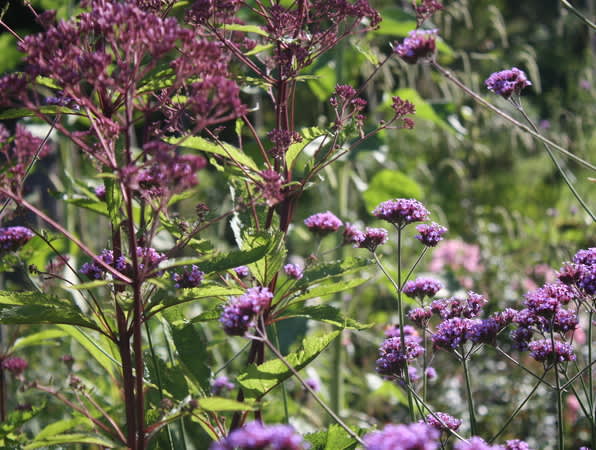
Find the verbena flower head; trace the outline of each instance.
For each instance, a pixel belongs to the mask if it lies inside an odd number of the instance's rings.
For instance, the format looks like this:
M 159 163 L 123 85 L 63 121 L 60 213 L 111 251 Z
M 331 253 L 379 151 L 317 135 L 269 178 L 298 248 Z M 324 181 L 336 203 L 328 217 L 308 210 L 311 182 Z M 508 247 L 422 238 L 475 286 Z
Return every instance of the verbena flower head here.
M 343 245 L 349 244 L 353 244 L 357 246 L 360 239 L 362 239 L 363 232 L 355 225 L 350 223 L 346 223 L 343 233 Z
M 303 269 L 299 266 L 295 264 L 286 264 L 284 267 L 284 271 L 288 276 L 297 280 L 301 279 L 303 276 Z
M 444 321 L 439 324 L 435 332 L 432 336 L 432 341 L 434 346 L 448 350 L 454 350 L 465 343 L 468 335 L 469 328 L 474 324 L 474 320 L 456 317 Z
M 439 314 L 443 319 L 447 319 L 457 317 L 472 318 L 479 315 L 483 307 L 487 302 L 485 297 L 470 290 L 466 300 L 455 297 L 436 300 L 431 303 L 431 310 L 435 313 Z
M 552 322 L 552 327 L 554 331 L 564 333 L 575 330 L 579 324 L 579 319 L 576 313 L 573 311 L 561 309 L 556 312 Z M 551 324 L 549 322 L 549 328 Z
M 233 390 L 236 386 L 229 380 L 227 376 L 223 375 L 218 377 L 213 381 L 211 390 L 214 395 L 221 395 L 223 392 Z
M 385 220 L 400 228 L 411 223 L 427 220 L 429 213 L 422 203 L 414 199 L 395 199 L 393 200 L 388 200 L 380 204 L 373 210 L 372 214 L 379 219 Z
M 6 370 L 12 373 L 13 375 L 18 376 L 22 375 L 25 370 L 26 370 L 28 366 L 28 362 L 22 358 L 18 357 L 10 357 L 3 360 L 1 364 L 2 369 Z
M 189 268 L 185 268 L 182 272 L 176 272 L 171 275 L 172 279 L 175 283 L 175 288 L 191 288 L 198 287 L 201 283 L 204 277 L 204 273 L 195 265 L 193 265 Z
M 4 254 L 16 251 L 29 241 L 35 234 L 28 228 L 21 226 L 14 226 L 12 227 L 0 228 L 0 256 Z
M 392 337 L 385 340 L 379 349 L 379 357 L 376 362 L 376 366 L 377 372 L 383 375 L 395 375 L 399 376 L 405 366 L 406 361 L 410 361 L 424 353 L 424 348 L 419 345 L 419 340 L 409 336 L 405 336 L 405 351 L 402 349 L 400 337 Z
M 383 244 L 387 241 L 388 237 L 388 231 L 382 228 L 371 228 L 367 227 L 365 231 L 359 234 L 354 238 L 356 242 L 355 246 L 359 248 L 363 248 L 367 249 L 372 252 L 374 252 L 378 246 Z
M 409 325 L 403 326 L 404 336 L 407 336 L 419 343 L 422 341 L 417 330 L 413 326 Z M 385 329 L 384 333 L 387 338 L 392 337 L 399 337 L 401 334 L 401 329 L 399 325 L 390 325 Z
M 416 226 L 416 230 L 420 233 L 415 238 L 422 242 L 426 246 L 431 247 L 435 247 L 443 238 L 442 236 L 447 232 L 447 228 L 438 224 L 434 222 L 430 224 L 421 224 Z
M 551 339 L 545 339 L 541 340 L 529 342 L 528 347 L 530 351 L 530 355 L 537 361 L 545 363 L 548 367 L 556 362 L 574 361 L 576 358 L 572 346 L 557 340 L 554 341 L 554 351 Z
M 528 444 L 524 441 L 517 439 L 513 439 L 515 440 L 510 440 L 506 441 L 505 449 L 508 450 L 532 450 Z
M 233 269 L 236 274 L 239 278 L 245 278 L 249 276 L 250 275 L 250 271 L 248 267 L 243 265 L 244 266 L 240 266 L 236 267 Z
M 541 288 L 528 292 L 525 296 L 524 306 L 537 315 L 549 318 L 555 314 L 562 304 L 566 304 L 574 298 L 573 292 L 564 284 L 547 284 Z
M 433 380 L 437 378 L 437 373 L 435 368 L 433 367 L 427 367 L 425 370 L 425 375 L 428 380 Z
M 290 425 L 264 425 L 256 421 L 247 424 L 241 428 L 232 431 L 229 436 L 211 445 L 209 450 L 233 450 L 237 449 L 248 450 L 305 450 L 310 447 L 303 439 Z
M 412 298 L 422 300 L 426 297 L 432 297 L 443 288 L 442 283 L 437 280 L 431 278 L 425 277 L 419 277 L 414 280 L 411 280 L 406 283 L 403 288 L 403 293 Z
M 511 338 L 514 342 L 514 348 L 520 351 L 523 351 L 527 349 L 529 343 L 533 337 L 533 332 L 530 328 L 526 327 L 519 327 L 511 332 L 510 335 Z
M 525 73 L 521 70 L 514 67 L 511 69 L 505 70 L 493 73 L 485 80 L 485 84 L 488 89 L 489 90 L 508 99 L 514 94 L 519 95 L 523 88 L 533 85 L 527 78 Z
M 247 290 L 245 294 L 231 299 L 224 308 L 220 320 L 224 330 L 228 335 L 243 336 L 253 324 L 253 319 L 269 305 L 274 295 L 266 288 L 262 287 L 254 287 Z
M 462 424 L 462 420 L 456 418 L 446 413 L 440 412 L 436 412 L 435 414 L 443 423 L 438 420 L 432 414 L 426 415 L 426 422 L 431 426 L 436 429 L 440 431 L 446 431 L 450 430 L 457 431 Z
M 329 211 L 315 214 L 305 219 L 304 223 L 311 232 L 322 235 L 337 231 L 343 224 L 342 221 Z
M 413 423 L 406 425 L 386 425 L 383 430 L 371 432 L 365 435 L 363 439 L 365 443 L 366 450 L 434 450 L 439 448 L 439 444 L 440 432 L 434 428 L 424 423 Z
M 489 319 L 475 320 L 469 327 L 466 335 L 467 339 L 476 344 L 482 343 L 489 344 L 495 344 L 497 335 L 501 328 L 500 324 L 494 318 L 487 318 Z
M 408 64 L 413 64 L 417 63 L 419 59 L 431 57 L 434 53 L 436 49 L 436 37 L 438 30 L 434 29 L 432 30 L 415 30 L 411 31 L 401 44 L 395 47 L 394 51 Z
M 591 247 L 591 248 L 579 250 L 573 257 L 573 262 L 577 264 L 588 265 L 596 265 L 596 247 Z
M 479 437 L 475 436 L 468 439 L 468 441 L 459 441 L 454 444 L 454 450 L 505 450 L 504 446 L 498 445 L 492 445 L 488 444 L 485 440 Z
M 425 328 L 432 316 L 432 311 L 428 306 L 423 308 L 415 308 L 409 311 L 408 318 L 421 328 Z

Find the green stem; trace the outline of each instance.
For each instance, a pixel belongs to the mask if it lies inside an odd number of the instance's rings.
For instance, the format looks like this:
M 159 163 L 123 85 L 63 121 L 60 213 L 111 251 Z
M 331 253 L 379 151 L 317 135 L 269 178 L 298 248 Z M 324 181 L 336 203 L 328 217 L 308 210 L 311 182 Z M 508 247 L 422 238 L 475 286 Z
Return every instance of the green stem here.
M 289 424 L 289 415 L 287 395 L 287 390 L 284 382 L 282 380 L 281 385 L 282 395 L 284 411 L 284 423 Z M 275 346 L 279 349 L 280 347 L 279 336 L 277 328 L 277 324 L 273 323 L 271 326 L 271 330 L 274 337 L 275 342 Z
M 586 212 L 588 213 L 594 222 L 596 222 L 596 215 L 592 212 L 587 204 L 577 191 L 555 155 L 552 151 L 549 145 L 544 142 L 542 142 L 550 158 L 563 178 L 568 187 Z M 538 129 L 530 118 L 526 113 L 521 104 L 515 101 L 510 101 L 530 125 L 534 131 L 538 133 Z
M 589 401 L 590 413 L 589 419 L 591 422 L 591 438 L 592 448 L 596 450 L 596 408 L 594 402 L 593 377 L 592 366 L 591 364 L 593 360 L 592 346 L 593 344 L 592 340 L 593 319 L 593 311 L 590 311 L 589 315 L 588 328 L 588 360 L 590 364 L 588 369 L 589 397 Z
M 467 359 L 462 348 L 462 363 L 465 377 L 467 396 L 467 402 L 469 414 L 470 426 L 471 432 L 473 436 L 477 435 L 477 426 L 475 414 L 474 402 L 472 392 L 470 376 L 469 368 L 467 363 Z
M 596 30 L 596 24 L 588 19 L 587 17 L 580 12 L 574 7 L 566 0 L 560 0 L 563 5 L 574 14 L 587 25 L 592 28 Z
M 560 382 L 559 371 L 559 362 L 558 364 L 555 348 L 555 343 L 553 327 L 553 323 L 554 319 L 552 319 L 550 329 L 551 327 L 550 336 L 551 343 L 552 349 L 552 354 L 554 355 L 555 383 L 555 389 L 557 408 L 557 414 L 558 446 L 559 450 L 564 450 L 564 433 L 563 416 L 562 391 Z
M 545 371 L 540 379 L 536 383 L 533 387 L 531 391 L 526 397 L 518 406 L 513 412 L 501 428 L 488 442 L 493 443 L 497 438 L 503 434 L 508 426 L 519 413 L 525 405 L 530 399 L 533 395 L 537 389 L 542 383 L 542 381 L 548 371 Z

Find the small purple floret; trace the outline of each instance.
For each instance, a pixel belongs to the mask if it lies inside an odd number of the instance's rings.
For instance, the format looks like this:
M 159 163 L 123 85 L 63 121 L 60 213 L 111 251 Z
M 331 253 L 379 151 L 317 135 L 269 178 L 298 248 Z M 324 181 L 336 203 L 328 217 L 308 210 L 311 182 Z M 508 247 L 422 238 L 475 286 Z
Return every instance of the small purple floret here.
M 255 421 L 233 431 L 225 438 L 211 445 L 209 450 L 233 450 L 237 449 L 258 450 L 304 450 L 309 448 L 308 444 L 304 442 L 303 438 L 289 425 L 264 425 L 259 422 Z
M 507 99 L 511 97 L 514 94 L 518 95 L 525 87 L 533 85 L 527 78 L 525 73 L 521 70 L 514 67 L 512 69 L 496 72 L 490 75 L 485 81 L 487 89 Z
M 191 288 L 198 287 L 201 283 L 204 277 L 204 273 L 195 265 L 192 265 L 190 269 L 185 267 L 182 272 L 178 273 L 174 273 L 170 276 L 175 283 L 175 288 Z
M 475 436 L 468 439 L 468 441 L 459 441 L 454 444 L 454 450 L 505 450 L 503 446 L 499 445 L 492 445 L 488 444 L 485 440 L 479 437 Z
M 21 247 L 31 239 L 35 234 L 28 228 L 21 226 L 14 226 L 12 227 L 0 228 L 0 255 L 18 250 Z
M 322 235 L 337 231 L 343 224 L 342 221 L 329 211 L 315 214 L 305 219 L 304 224 L 308 227 L 310 231 Z
M 372 214 L 379 219 L 385 220 L 399 227 L 402 227 L 411 223 L 427 220 L 429 213 L 422 203 L 414 199 L 397 199 L 393 200 L 388 200 L 380 204 L 373 210 Z
M 554 343 L 554 352 L 552 343 L 550 339 L 541 340 L 530 342 L 528 346 L 530 351 L 530 355 L 537 361 L 546 363 L 548 365 L 554 364 L 556 362 L 574 361 L 576 358 L 571 345 L 555 340 Z
M 293 278 L 297 280 L 301 279 L 303 276 L 303 269 L 299 266 L 295 264 L 286 264 L 284 267 L 284 272 L 291 278 Z
M 213 381 L 212 386 L 212 393 L 217 396 L 223 393 L 223 392 L 233 390 L 236 386 L 229 380 L 227 376 L 223 375 L 218 377 Z
M 457 431 L 462 424 L 462 420 L 456 418 L 446 413 L 440 412 L 433 413 L 442 421 L 437 420 L 432 414 L 427 415 L 426 420 L 427 423 L 434 428 L 440 431 L 446 431 L 450 430 Z
M 386 425 L 383 430 L 372 432 L 365 435 L 363 439 L 365 443 L 366 450 L 410 450 L 414 449 L 421 450 L 434 450 L 439 448 L 439 444 L 440 432 L 434 428 L 424 423 L 413 423 L 406 425 Z
M 239 278 L 245 278 L 249 276 L 250 274 L 249 268 L 248 267 L 243 265 L 244 266 L 240 266 L 236 267 L 233 269 L 236 274 Z
M 431 278 L 423 277 L 419 277 L 414 280 L 411 280 L 406 283 L 403 288 L 403 293 L 412 298 L 422 300 L 426 297 L 432 297 L 443 288 L 443 285 L 437 280 Z
M 383 375 L 400 375 L 405 365 L 406 361 L 410 361 L 424 353 L 424 348 L 418 344 L 419 340 L 410 336 L 404 336 L 405 340 L 405 351 L 402 350 L 401 341 L 401 337 L 392 337 L 385 340 L 379 349 L 379 357 L 376 362 L 376 366 L 377 372 Z
M 228 335 L 239 336 L 243 336 L 252 324 L 254 317 L 270 304 L 273 295 L 267 288 L 259 287 L 254 287 L 247 290 L 245 294 L 237 297 L 233 297 L 224 308 L 220 321 L 224 330 Z
M 436 223 L 432 222 L 431 224 L 421 224 L 416 226 L 416 230 L 420 233 L 414 237 L 420 241 L 426 246 L 431 247 L 435 247 L 443 238 L 442 236 L 447 232 L 447 228 Z
M 434 54 L 436 47 L 436 37 L 438 30 L 434 29 L 432 30 L 415 30 L 411 31 L 401 44 L 395 47 L 394 51 L 408 64 L 416 64 L 420 58 L 428 58 Z
M 387 241 L 388 237 L 388 231 L 382 228 L 371 228 L 367 227 L 363 233 L 358 234 L 355 238 L 355 247 L 368 249 L 369 251 L 374 252 L 378 246 L 383 244 Z

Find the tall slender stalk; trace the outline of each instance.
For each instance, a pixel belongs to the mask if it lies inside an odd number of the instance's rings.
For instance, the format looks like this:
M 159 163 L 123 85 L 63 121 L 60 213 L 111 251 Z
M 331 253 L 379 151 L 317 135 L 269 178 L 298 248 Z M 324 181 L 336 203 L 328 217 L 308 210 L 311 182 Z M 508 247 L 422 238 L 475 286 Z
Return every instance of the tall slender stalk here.
M 461 357 L 464 373 L 466 386 L 467 400 L 470 424 L 470 427 L 472 435 L 477 435 L 477 425 L 476 420 L 474 403 L 469 369 L 467 362 L 467 357 L 462 350 L 462 359 Z
M 594 403 L 594 397 L 593 374 L 592 366 L 593 358 L 593 318 L 594 314 L 592 310 L 590 310 L 588 324 L 588 358 L 589 366 L 588 373 L 589 395 L 589 399 L 590 415 L 589 419 L 591 422 L 591 440 L 592 448 L 596 450 L 596 406 Z

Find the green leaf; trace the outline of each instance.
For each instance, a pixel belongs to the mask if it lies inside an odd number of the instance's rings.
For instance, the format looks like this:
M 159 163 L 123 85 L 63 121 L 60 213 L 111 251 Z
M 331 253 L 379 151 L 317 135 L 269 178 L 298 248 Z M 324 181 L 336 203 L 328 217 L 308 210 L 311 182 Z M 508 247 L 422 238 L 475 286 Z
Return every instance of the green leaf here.
M 200 334 L 192 323 L 185 323 L 181 325 L 171 323 L 171 331 L 180 362 L 186 370 L 186 374 L 197 387 L 200 386 L 203 390 L 208 391 L 210 387 L 210 383 L 211 371 L 208 365 L 209 357 L 207 350 L 207 343 L 201 333 Z
M 108 285 L 119 284 L 114 280 L 94 280 L 87 282 L 83 283 L 69 286 L 69 289 L 78 290 L 85 290 Z
M 251 56 L 273 48 L 275 46 L 272 44 L 259 44 L 249 51 L 244 54 L 247 56 Z M 261 84 L 263 83 L 258 83 Z
M 42 441 L 49 437 L 51 437 L 63 432 L 69 430 L 73 428 L 82 426 L 86 429 L 91 429 L 93 425 L 92 421 L 86 417 L 83 416 L 79 417 L 61 420 L 53 423 L 45 427 L 40 431 L 37 434 L 33 442 Z
M 68 334 L 59 329 L 50 328 L 45 330 L 22 337 L 18 338 L 15 342 L 11 349 L 11 350 L 15 351 L 24 348 L 37 345 L 45 345 L 54 344 L 53 340 L 66 336 Z
M 291 370 L 280 359 L 273 359 L 259 365 L 250 365 L 246 371 L 238 376 L 237 380 L 244 390 L 245 395 L 245 399 L 258 399 L 274 388 L 282 382 L 293 375 Z M 340 331 L 335 331 L 319 337 L 310 337 L 303 340 L 301 348 L 297 351 L 286 356 L 285 359 L 297 372 L 305 367 L 321 353 L 329 344 L 334 339 L 339 335 Z
M 121 213 L 120 208 L 123 202 L 122 194 L 119 188 L 119 184 L 115 180 L 110 178 L 105 178 L 105 185 L 106 195 L 105 199 L 110 220 L 114 224 L 119 224 L 123 217 Z
M 362 40 L 358 41 L 350 42 L 353 48 L 358 52 L 364 56 L 370 64 L 377 66 L 380 62 L 377 56 L 371 47 L 368 42 Z
M 213 309 L 204 312 L 191 319 L 191 323 L 203 322 L 207 321 L 211 321 L 219 319 L 221 316 L 221 310 L 219 309 Z
M 67 300 L 60 299 L 56 297 L 34 292 L 0 291 L 0 323 L 9 324 L 64 324 L 77 325 L 88 328 L 99 330 L 98 326 L 89 318 Z
M 35 82 L 40 85 L 54 89 L 62 89 L 62 87 L 53 79 L 49 77 L 39 75 L 35 78 Z
M 218 143 L 196 136 L 191 136 L 187 137 L 174 137 L 166 138 L 165 141 L 171 144 L 193 149 L 222 156 L 232 160 L 238 164 L 249 168 L 255 171 L 258 171 L 258 167 L 252 158 L 237 148 L 227 143 Z
M 122 364 L 116 359 L 115 352 L 112 352 L 110 348 L 110 344 L 105 337 L 90 336 L 77 327 L 66 325 L 59 325 L 57 326 L 75 339 L 93 358 L 100 365 L 101 365 L 112 378 L 116 378 L 120 374 L 117 374 Z
M 315 71 L 316 79 L 308 80 L 307 83 L 313 94 L 317 97 L 319 101 L 324 102 L 328 99 L 335 89 L 336 83 L 336 71 L 329 63 Z
M 373 326 L 373 323 L 367 324 L 363 324 L 353 319 L 344 316 L 340 310 L 330 305 L 307 306 L 301 305 L 293 305 L 282 311 L 282 315 L 292 317 L 306 317 L 315 320 L 331 324 L 341 328 L 347 328 L 361 330 L 369 328 Z
M 256 25 L 251 25 L 231 24 L 225 24 L 225 31 L 237 31 L 254 33 L 266 37 L 270 36 L 265 30 L 260 27 Z
M 363 197 L 367 211 L 371 211 L 382 202 L 389 199 L 398 198 L 412 198 L 421 199 L 423 195 L 421 187 L 413 180 L 402 172 L 388 169 L 384 169 L 376 173 L 371 180 L 367 190 L 363 193 Z
M 64 200 L 68 203 L 94 212 L 104 216 L 109 216 L 108 210 L 107 206 L 105 202 L 87 198 L 65 198 Z
M 310 127 L 300 131 L 302 138 L 302 142 L 298 142 L 291 145 L 288 149 L 285 156 L 286 162 L 287 167 L 291 170 L 296 159 L 299 155 L 304 149 L 308 145 L 314 140 L 318 138 L 327 134 L 326 130 L 316 127 Z
M 264 257 L 248 265 L 252 274 L 262 286 L 268 285 L 283 265 L 287 252 L 285 245 L 283 233 L 279 232 L 275 233 L 261 230 L 248 229 L 243 231 L 242 236 L 242 249 L 248 251 L 260 247 L 265 241 L 270 243 L 267 253 Z
M 349 290 L 361 285 L 370 279 L 358 278 L 345 281 L 341 278 L 340 280 L 322 284 L 312 288 L 307 288 L 305 292 L 294 298 L 288 303 L 291 304 L 302 302 L 311 298 L 322 297 L 334 294 L 347 290 Z
M 29 410 L 15 410 L 10 412 L 4 422 L 0 422 L 0 439 L 4 438 L 10 435 L 18 430 L 27 422 L 36 416 L 45 408 L 45 404 L 39 406 L 34 406 Z
M 397 36 L 402 37 L 407 36 L 410 31 L 416 29 L 416 20 L 414 16 L 403 11 L 402 9 L 393 7 L 382 8 L 381 14 L 383 19 L 380 24 L 380 26 L 372 33 L 389 36 Z
M 229 399 L 225 398 L 217 397 L 209 397 L 205 398 L 198 399 L 198 403 L 199 407 L 207 411 L 219 412 L 228 411 L 252 411 L 256 409 L 252 406 L 244 403 Z
M 95 435 L 97 434 L 77 433 L 65 434 L 49 437 L 49 436 L 44 439 L 37 441 L 37 440 L 25 446 L 23 450 L 31 450 L 44 447 L 48 447 L 63 444 L 92 444 L 110 448 L 116 447 L 116 444 L 106 438 Z
M 319 283 L 327 279 L 339 276 L 342 276 L 364 268 L 372 264 L 372 260 L 365 258 L 347 258 L 345 259 L 317 264 L 305 270 L 303 278 L 296 283 L 296 289 L 306 289 L 315 283 Z
M 151 301 L 148 310 L 155 308 L 161 309 L 201 299 L 223 297 L 243 294 L 244 290 L 237 287 L 229 287 L 213 284 L 209 285 L 207 284 L 196 288 L 188 289 L 181 289 L 173 296 L 169 293 L 165 293 L 164 295 L 154 297 Z
M 14 108 L 3 111 L 0 115 L 0 120 L 15 119 L 25 117 L 31 117 L 36 116 L 36 112 L 33 111 L 27 108 Z M 44 114 L 73 114 L 80 115 L 80 112 L 76 110 L 67 107 L 61 106 L 46 105 L 38 108 L 37 112 Z
M 357 441 L 353 438 L 340 426 L 336 424 L 333 424 L 326 430 L 308 434 L 304 436 L 305 440 L 311 444 L 310 450 L 351 450 L 356 448 Z

